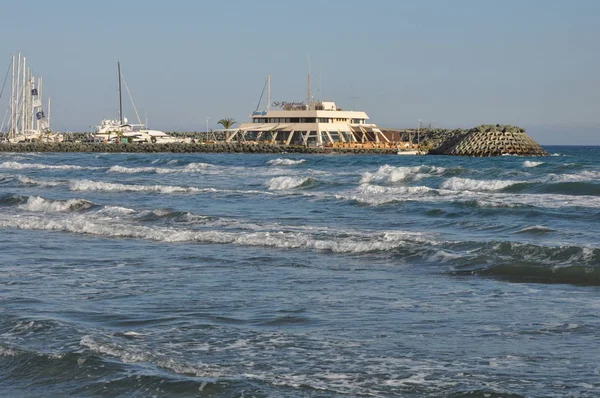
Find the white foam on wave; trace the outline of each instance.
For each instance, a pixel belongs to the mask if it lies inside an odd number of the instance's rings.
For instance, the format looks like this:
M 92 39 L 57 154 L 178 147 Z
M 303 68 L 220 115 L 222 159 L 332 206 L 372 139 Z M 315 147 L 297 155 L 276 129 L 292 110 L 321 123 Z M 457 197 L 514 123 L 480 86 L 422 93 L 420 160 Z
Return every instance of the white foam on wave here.
M 519 181 L 507 180 L 477 180 L 465 178 L 453 177 L 446 180 L 441 184 L 440 188 L 452 191 L 494 191 L 501 190 L 509 186 L 519 183 Z
M 480 207 L 516 207 L 529 206 L 533 207 L 558 209 L 566 207 L 577 207 L 600 208 L 600 197 L 590 196 L 584 196 L 562 195 L 555 194 L 551 195 L 545 194 L 499 194 L 487 195 L 481 194 L 477 195 L 475 194 L 470 196 L 460 195 L 454 196 L 455 200 L 475 200 Z
M 196 242 L 214 244 L 236 244 L 242 246 L 248 246 L 271 247 L 285 249 L 304 249 L 342 253 L 362 253 L 378 251 L 385 251 L 409 245 L 416 241 L 432 241 L 426 234 L 402 231 L 392 231 L 363 234 L 358 233 L 332 234 L 325 236 L 302 232 L 267 231 L 249 232 L 237 232 L 217 230 L 207 230 L 201 231 L 178 228 L 138 225 L 125 223 L 115 219 L 105 220 L 99 220 L 81 215 L 74 215 L 68 218 L 57 219 L 21 215 L 0 219 L 0 228 L 8 228 L 28 230 L 48 230 L 117 238 L 134 238 L 168 243 L 183 242 Z
M 528 226 L 516 232 L 517 233 L 533 233 L 540 234 L 554 232 L 557 230 L 544 226 L 540 225 L 534 225 L 532 226 Z
M 38 196 L 33 196 L 28 198 L 27 202 L 18 206 L 20 208 L 24 210 L 36 212 L 64 212 L 87 209 L 91 207 L 93 204 L 87 200 L 81 199 L 57 200 L 48 200 Z
M 411 200 L 416 201 L 428 201 L 431 194 L 437 191 L 426 186 L 409 186 L 389 187 L 367 184 L 362 184 L 353 191 L 334 195 L 335 199 L 348 200 L 353 200 L 365 204 L 376 206 L 388 203 Z
M 18 355 L 18 353 L 14 350 L 6 347 L 0 346 L 0 356 L 5 357 L 14 357 Z
M 543 162 L 537 161 L 524 161 L 523 166 L 529 168 L 531 168 L 539 166 L 545 163 Z
M 281 158 L 277 158 L 279 159 L 274 159 L 267 162 L 269 165 L 280 166 L 288 166 L 300 164 L 305 162 L 307 160 L 303 159 L 297 159 Z
M 63 185 L 65 184 L 63 182 L 55 181 L 50 181 L 33 179 L 25 176 L 17 176 L 17 178 L 21 183 L 25 184 L 41 186 L 51 187 Z
M 139 173 L 172 173 L 177 171 L 174 169 L 167 169 L 155 167 L 127 167 L 116 165 L 111 167 L 108 171 L 110 173 L 136 174 Z
M 120 358 L 124 363 L 147 362 L 153 360 L 151 355 L 132 345 L 128 347 L 125 347 L 116 343 L 104 342 L 94 339 L 92 336 L 86 335 L 80 339 L 80 345 L 87 348 L 92 351 L 100 354 L 104 354 Z
M 269 180 L 266 184 L 269 190 L 287 190 L 296 188 L 304 184 L 309 181 L 310 177 L 303 177 L 283 176 L 279 176 L 281 177 L 276 177 Z
M 416 180 L 428 177 L 434 175 L 440 175 L 444 173 L 445 168 L 433 166 L 426 166 L 400 167 L 385 165 L 380 167 L 375 173 L 367 172 L 363 173 L 360 183 L 370 183 L 374 182 L 387 183 L 393 183 L 410 179 L 411 180 Z
M 128 167 L 117 165 L 111 167 L 107 172 L 114 173 L 130 174 L 147 173 L 165 174 L 176 173 L 185 173 L 205 171 L 207 169 L 213 167 L 217 167 L 207 163 L 191 163 L 181 168 L 173 168 L 151 167 Z M 173 164 L 177 162 L 177 160 L 169 161 L 168 164 Z
M 115 215 L 115 216 L 126 215 L 137 213 L 137 211 L 136 210 L 124 207 L 116 206 L 105 206 L 97 212 L 98 214 Z
M 97 170 L 104 169 L 101 167 L 81 166 L 73 165 L 50 165 L 35 163 L 21 163 L 11 161 L 7 162 L 0 163 L 0 168 L 13 169 L 17 170 L 24 169 L 41 169 L 64 170 Z
M 589 170 L 585 170 L 578 173 L 572 174 L 549 174 L 547 179 L 551 182 L 586 182 L 593 181 L 595 182 L 600 180 L 600 171 Z
M 187 193 L 216 192 L 216 189 L 212 188 L 203 188 L 175 186 L 157 185 L 141 185 L 129 184 L 111 183 L 87 180 L 71 181 L 70 184 L 70 189 L 74 191 L 93 191 L 116 192 L 151 192 L 168 194 Z

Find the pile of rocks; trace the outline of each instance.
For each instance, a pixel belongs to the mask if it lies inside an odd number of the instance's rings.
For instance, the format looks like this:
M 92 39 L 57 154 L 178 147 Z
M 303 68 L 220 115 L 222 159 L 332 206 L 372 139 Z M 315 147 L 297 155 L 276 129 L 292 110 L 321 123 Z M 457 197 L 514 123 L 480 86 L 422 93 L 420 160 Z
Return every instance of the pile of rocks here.
M 509 155 L 534 156 L 548 156 L 548 153 L 536 142 L 527 135 L 524 129 L 515 126 L 501 125 L 482 125 L 465 132 L 454 135 L 445 140 L 437 147 L 429 151 L 429 154 L 483 157 Z
M 0 144 L 0 152 L 91 152 L 114 153 L 158 153 L 162 152 L 179 153 L 283 153 L 359 153 L 382 154 L 392 154 L 397 153 L 395 149 L 324 148 L 297 146 L 283 146 L 274 144 L 256 143 L 228 143 L 224 142 L 208 143 L 166 143 L 162 144 L 142 143 L 113 143 L 109 144 L 93 142 L 65 142 L 57 143 L 30 142 L 26 143 L 6 143 Z

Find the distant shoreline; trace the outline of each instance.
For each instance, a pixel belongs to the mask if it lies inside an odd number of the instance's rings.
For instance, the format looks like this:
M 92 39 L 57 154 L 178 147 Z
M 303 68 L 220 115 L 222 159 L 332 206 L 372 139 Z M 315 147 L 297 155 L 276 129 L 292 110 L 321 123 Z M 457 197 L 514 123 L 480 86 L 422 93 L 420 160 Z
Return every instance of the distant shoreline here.
M 114 143 L 108 144 L 102 143 L 66 142 L 52 143 L 31 142 L 27 143 L 0 143 L 0 152 L 58 152 L 123 153 L 262 153 L 266 154 L 273 153 L 288 153 L 321 154 L 333 153 L 344 154 L 375 154 L 390 155 L 397 154 L 397 148 L 340 148 L 292 146 L 288 146 L 269 144 L 229 143 L 222 142 L 214 143 L 164 143 L 159 144 L 145 143 Z

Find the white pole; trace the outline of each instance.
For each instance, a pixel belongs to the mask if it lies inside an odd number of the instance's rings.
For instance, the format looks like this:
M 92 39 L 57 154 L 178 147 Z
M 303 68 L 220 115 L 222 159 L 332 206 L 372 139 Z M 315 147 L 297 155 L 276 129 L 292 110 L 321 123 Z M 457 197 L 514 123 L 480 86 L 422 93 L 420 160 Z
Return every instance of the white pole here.
M 19 52 L 16 66 L 15 87 L 14 109 L 13 126 L 13 138 L 16 137 L 18 130 L 19 108 L 20 88 L 19 84 L 20 80 L 21 64 L 21 55 Z
M 48 102 L 48 116 L 47 114 L 48 129 L 51 131 L 50 123 L 51 119 L 50 120 L 51 112 L 51 102 L 49 97 Z
M 21 62 L 22 58 L 20 52 L 17 63 L 16 83 L 15 90 L 15 107 L 14 124 L 13 139 L 18 135 L 19 128 L 20 110 L 20 99 L 22 91 L 21 89 L 20 82 L 21 70 L 22 70 L 21 66 Z
M 22 99 L 23 105 L 21 109 L 22 110 L 21 115 L 22 124 L 21 122 L 22 132 L 24 136 L 26 133 L 26 114 L 25 116 L 27 101 L 26 102 L 27 97 L 26 94 L 27 87 L 26 78 L 27 80 L 26 58 L 27 57 L 23 57 L 23 61 L 22 84 Z
M 208 125 L 210 117 L 207 117 L 206 120 L 206 140 L 208 140 Z
M 44 110 L 43 109 L 43 77 L 39 77 L 38 80 L 38 100 L 40 111 Z M 36 118 L 37 122 L 37 130 L 40 130 L 41 133 L 41 121 Z
M 9 131 L 9 137 L 11 136 L 13 128 L 14 120 L 15 104 L 14 106 L 15 96 L 15 57 L 13 54 L 12 58 L 12 62 L 11 69 L 12 67 L 11 80 L 11 93 L 10 108 L 10 112 Z

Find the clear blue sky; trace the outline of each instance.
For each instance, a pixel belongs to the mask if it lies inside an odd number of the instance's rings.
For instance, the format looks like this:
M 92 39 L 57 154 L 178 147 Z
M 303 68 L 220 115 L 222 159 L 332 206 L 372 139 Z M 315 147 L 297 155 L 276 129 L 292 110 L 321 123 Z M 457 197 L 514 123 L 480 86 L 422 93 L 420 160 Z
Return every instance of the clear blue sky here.
M 213 129 L 220 118 L 232 117 L 244 122 L 256 106 L 267 74 L 272 75 L 272 100 L 277 101 L 303 101 L 306 95 L 307 56 L 310 52 L 315 93 L 321 85 L 319 99 L 332 100 L 345 109 L 356 107 L 367 112 L 372 121 L 383 127 L 413 127 L 419 119 L 438 127 L 469 127 L 488 122 L 521 125 L 541 144 L 600 144 L 600 1 L 596 0 L 344 0 L 264 1 L 120 0 L 88 1 L 76 0 L 33 0 L 4 2 L 0 27 L 0 73 L 3 78 L 12 53 L 24 52 L 35 74 L 44 77 L 45 95 L 52 98 L 53 129 L 61 131 L 88 131 L 104 117 L 116 117 L 116 63 L 120 60 L 125 78 L 143 120 L 146 114 L 150 127 L 171 131 L 205 130 L 207 116 Z M 135 118 L 130 105 L 126 103 L 126 114 L 131 121 Z M 6 91 L 0 103 L 6 109 Z

